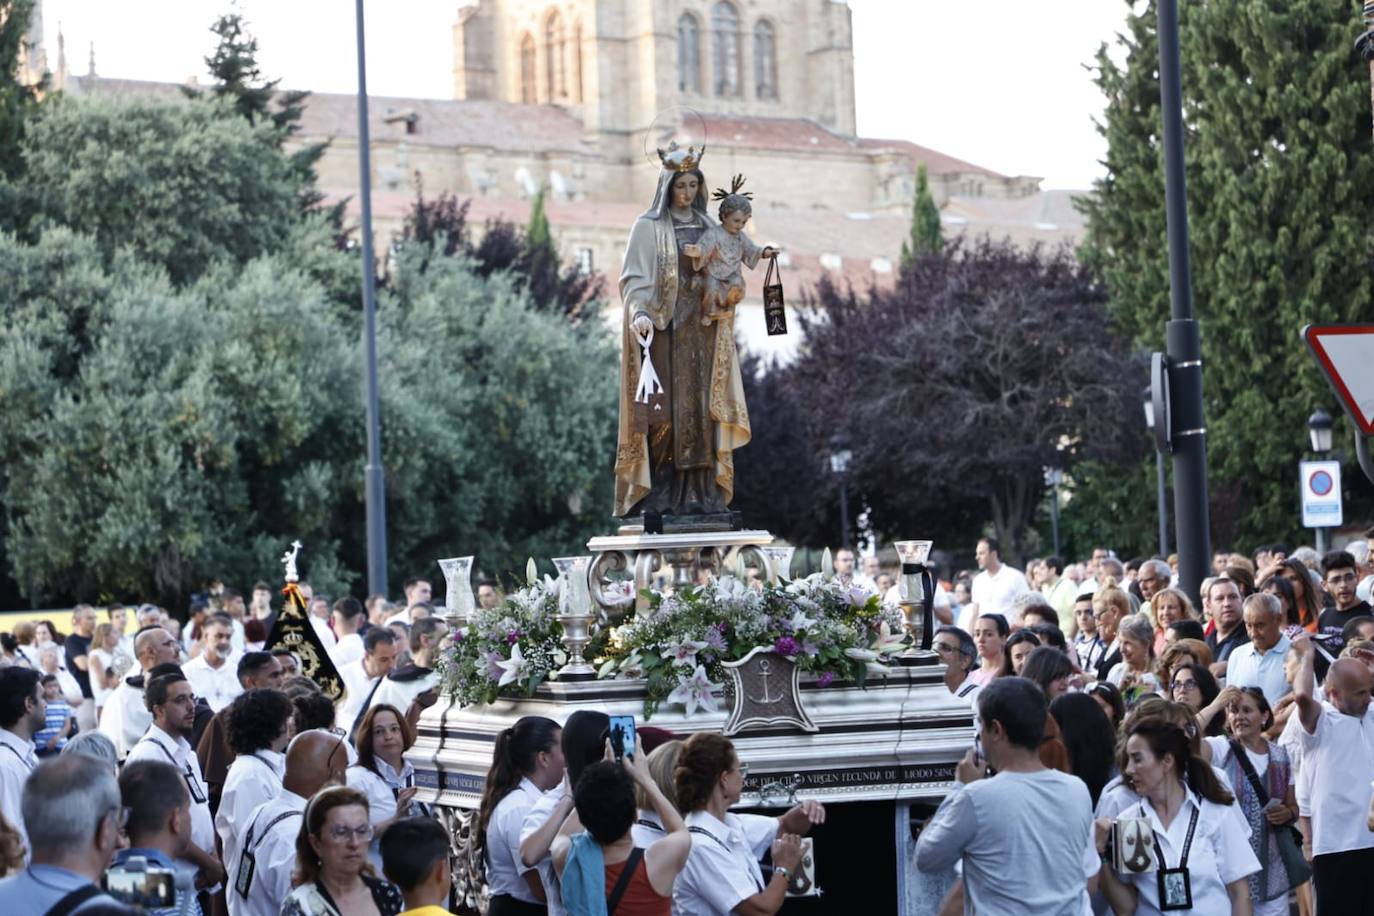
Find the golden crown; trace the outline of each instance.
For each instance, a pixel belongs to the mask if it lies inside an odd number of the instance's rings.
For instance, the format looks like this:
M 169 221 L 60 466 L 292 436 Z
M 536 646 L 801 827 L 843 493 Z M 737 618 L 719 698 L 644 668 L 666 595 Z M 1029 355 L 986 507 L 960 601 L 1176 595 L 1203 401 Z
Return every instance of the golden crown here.
M 698 149 L 695 145 L 691 145 L 684 149 L 680 148 L 676 141 L 671 141 L 666 149 L 657 148 L 657 154 L 664 168 L 680 172 L 687 172 L 697 168 L 705 152 L 705 143 Z

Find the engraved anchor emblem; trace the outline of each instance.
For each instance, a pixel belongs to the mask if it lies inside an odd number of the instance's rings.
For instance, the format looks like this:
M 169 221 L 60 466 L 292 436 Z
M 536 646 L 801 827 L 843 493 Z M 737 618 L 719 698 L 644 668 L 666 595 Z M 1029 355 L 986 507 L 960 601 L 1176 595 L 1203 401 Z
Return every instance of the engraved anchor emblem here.
M 763 697 L 749 697 L 754 702 L 767 705 L 773 705 L 784 699 L 785 694 L 780 693 L 775 696 L 770 696 L 769 687 L 769 679 L 771 671 L 769 662 L 766 658 L 759 661 L 758 668 L 763 687 Z

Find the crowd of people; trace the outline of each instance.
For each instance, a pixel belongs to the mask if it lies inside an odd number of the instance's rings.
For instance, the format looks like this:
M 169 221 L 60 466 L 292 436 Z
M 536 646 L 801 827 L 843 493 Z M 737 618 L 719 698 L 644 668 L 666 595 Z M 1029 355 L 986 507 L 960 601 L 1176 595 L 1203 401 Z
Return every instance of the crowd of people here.
M 1177 586 L 1176 557 L 1121 562 L 1108 549 L 1096 549 L 1086 564 L 1067 565 L 1056 556 L 1030 562 L 1027 574 L 1001 562 L 998 542 L 988 537 L 977 544 L 978 569 L 944 606 L 932 646 L 946 664 L 945 686 L 973 706 L 978 741 L 957 768 L 957 783 L 919 836 L 916 866 L 933 874 L 957 865 L 960 874 L 944 910 L 984 913 L 1182 912 L 1248 914 L 1369 913 L 1368 898 L 1356 890 L 1374 865 L 1374 622 L 1368 598 L 1374 579 L 1367 539 L 1324 554 L 1270 544 L 1249 556 L 1220 551 L 1200 589 L 1200 608 Z
M 946 798 L 920 831 L 913 866 L 926 873 L 957 873 L 942 913 L 1288 913 L 1290 902 L 1320 916 L 1364 911 L 1364 899 L 1349 892 L 1374 862 L 1374 739 L 1370 708 L 1374 653 L 1369 544 L 1361 540 L 1321 556 L 1271 545 L 1250 556 L 1220 553 L 1197 606 L 1177 584 L 1173 557 L 1123 563 L 1105 548 L 1080 565 L 1049 557 L 1029 563 L 1027 575 L 1002 562 L 995 538 L 977 543 L 978 572 L 936 586 L 934 644 L 949 692 L 972 707 L 977 735 Z M 318 596 L 302 582 L 309 619 L 345 685 L 337 702 L 306 676 L 292 652 L 263 650 L 273 620 L 272 591 L 260 582 L 249 603 L 229 588 L 191 606 L 183 624 L 158 607 L 75 607 L 68 634 L 48 620 L 0 634 L 0 875 L 0 912 L 77 913 L 129 912 L 111 893 L 156 913 L 310 916 L 449 912 L 449 833 L 418 795 L 407 755 L 421 711 L 437 699 L 437 656 L 450 635 L 423 579 L 406 582 L 404 603 Z M 634 754 L 617 753 L 606 714 L 581 708 L 563 722 L 527 715 L 499 734 L 471 831 L 491 890 L 487 914 L 768 914 L 779 910 L 803 860 L 803 838 L 827 817 L 823 805 L 806 800 L 776 818 L 735 812 L 748 770 L 729 738 L 708 731 L 685 737 L 641 726 Z M 840 549 L 834 557 L 837 577 L 895 601 L 896 583 L 875 559 Z M 485 583 L 478 603 L 493 607 L 500 595 Z

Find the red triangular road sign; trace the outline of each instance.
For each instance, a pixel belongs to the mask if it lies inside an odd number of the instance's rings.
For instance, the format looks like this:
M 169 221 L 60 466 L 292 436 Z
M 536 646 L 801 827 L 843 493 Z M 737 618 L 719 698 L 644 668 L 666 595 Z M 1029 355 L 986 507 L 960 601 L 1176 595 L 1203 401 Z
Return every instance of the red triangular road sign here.
M 1302 332 L 1320 367 L 1342 403 L 1348 415 L 1365 436 L 1374 435 L 1374 324 L 1348 324 L 1344 325 L 1308 325 Z

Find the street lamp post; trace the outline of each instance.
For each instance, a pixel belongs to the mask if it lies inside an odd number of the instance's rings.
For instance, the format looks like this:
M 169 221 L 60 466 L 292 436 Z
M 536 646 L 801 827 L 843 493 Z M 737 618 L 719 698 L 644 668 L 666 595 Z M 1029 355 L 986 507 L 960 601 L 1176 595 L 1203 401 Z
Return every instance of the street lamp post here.
M 1061 557 L 1061 547 L 1059 509 L 1059 487 L 1063 484 L 1064 474 L 1062 470 L 1056 467 L 1045 469 L 1045 481 L 1051 488 L 1050 514 L 1051 518 L 1053 554 Z
M 376 334 L 375 257 L 373 248 L 370 165 L 370 141 L 365 51 L 364 0 L 355 0 L 358 86 L 359 157 L 364 320 L 363 333 L 366 382 L 366 428 L 367 462 L 365 470 L 365 506 L 368 591 L 374 594 L 387 595 L 387 553 L 385 515 L 384 472 L 381 458 Z
M 829 444 L 831 449 L 830 460 L 831 471 L 839 480 L 841 538 L 837 546 L 842 548 L 849 546 L 849 524 L 847 482 L 847 473 L 852 457 L 849 439 L 845 433 L 839 432 L 830 437 Z
M 1324 409 L 1319 408 L 1307 419 L 1311 448 L 1316 454 L 1319 460 L 1331 451 L 1333 444 L 1333 418 Z M 1329 549 L 1329 530 L 1325 527 L 1314 528 L 1316 547 L 1319 554 L 1324 555 Z
M 1165 471 L 1163 452 L 1156 446 L 1155 451 L 1159 556 L 1165 559 L 1168 555 L 1168 524 Z M 1151 387 L 1147 386 L 1144 392 L 1143 404 L 1146 426 L 1153 436 L 1156 421 Z

